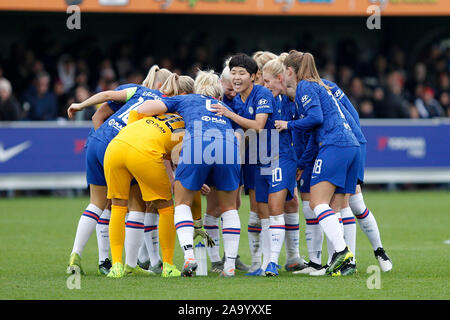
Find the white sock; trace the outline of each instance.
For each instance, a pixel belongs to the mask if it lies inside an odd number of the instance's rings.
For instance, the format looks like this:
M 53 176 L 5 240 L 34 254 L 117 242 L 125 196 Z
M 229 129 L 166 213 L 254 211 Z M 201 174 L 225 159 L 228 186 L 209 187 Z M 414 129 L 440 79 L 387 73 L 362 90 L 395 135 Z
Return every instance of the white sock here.
M 262 253 L 261 246 L 261 236 L 260 238 L 261 230 L 261 220 L 256 212 L 250 211 L 248 223 L 248 238 L 251 257 L 253 263 L 261 263 L 261 257 Z
M 333 246 L 333 245 L 330 240 L 326 237 L 327 247 L 327 252 L 328 256 L 327 257 L 327 265 L 329 266 L 332 259 L 333 253 L 334 255 L 335 250 Z
M 95 229 L 100 216 L 102 213 L 102 209 L 99 208 L 92 204 L 89 204 L 86 208 L 79 220 L 73 247 L 72 253 L 77 253 L 81 257 L 85 246 L 89 239 L 91 235 Z
M 330 265 L 330 263 L 332 259 L 333 254 L 335 253 L 335 250 L 333 245 L 331 241 L 327 237 L 327 251 L 328 255 L 327 260 L 327 265 Z M 342 231 L 342 234 L 344 234 L 343 223 L 342 224 L 341 213 L 339 212 L 335 212 L 336 216 L 338 219 L 341 231 Z M 344 239 L 345 241 L 345 236 Z
M 105 261 L 109 256 L 110 247 L 109 236 L 109 224 L 111 213 L 110 209 L 104 209 L 100 217 L 96 226 L 96 230 L 97 240 L 99 255 L 99 264 Z
M 360 227 L 365 234 L 368 238 L 374 250 L 380 247 L 384 247 L 382 245 L 380 234 L 375 217 L 365 205 L 362 193 L 359 193 L 351 196 L 349 201 L 351 210 L 357 219 Z
M 220 252 L 220 242 L 219 219 L 221 218 L 217 218 L 206 213 L 205 215 L 204 222 L 204 228 L 208 233 L 214 241 L 215 243 L 214 247 L 206 247 L 207 251 L 209 257 L 211 262 L 216 262 L 221 261 Z
M 175 207 L 174 214 L 174 221 L 177 235 L 180 245 L 183 250 L 185 260 L 190 259 L 195 259 L 193 249 L 193 243 L 194 227 L 191 208 L 188 206 L 183 204 Z
M 161 259 L 159 252 L 159 239 L 158 230 L 159 218 L 159 214 L 155 213 L 145 213 L 144 224 L 145 228 L 144 229 L 144 239 L 150 260 L 151 266 L 156 266 Z
M 238 252 L 239 247 L 240 231 L 240 221 L 239 216 L 237 210 L 230 210 L 225 212 L 221 214 L 222 222 L 222 231 L 224 247 L 225 257 L 224 270 L 235 269 L 235 263 Z
M 285 227 L 286 225 L 285 232 L 285 238 L 286 258 L 287 264 L 291 263 L 295 261 L 300 258 L 299 249 L 299 239 L 300 235 L 299 230 L 299 216 L 298 212 L 293 213 L 284 213 Z
M 270 261 L 271 245 L 271 236 L 270 223 L 270 219 L 268 218 L 266 219 L 260 219 L 261 223 L 261 235 L 262 257 L 262 263 L 261 268 L 264 272 L 267 267 Z
M 338 218 L 328 204 L 318 204 L 314 209 L 317 219 L 324 232 L 327 237 L 331 242 L 334 248 L 337 252 L 341 252 L 346 248 L 346 244 L 343 235 L 342 229 L 339 222 Z
M 138 254 L 138 260 L 141 262 L 145 262 L 150 260 L 148 253 L 148 252 L 144 239 L 143 240 L 139 249 Z M 144 223 L 144 238 L 145 236 L 145 222 Z M 145 221 L 145 217 L 144 220 Z
M 144 233 L 144 212 L 130 211 L 126 222 L 125 237 L 125 253 L 126 257 L 125 262 L 127 264 L 132 268 L 136 267 L 139 249 L 143 241 Z
M 274 262 L 274 263 L 278 264 L 278 259 L 284 242 L 285 234 L 285 224 L 284 215 L 282 214 L 277 216 L 270 216 L 269 221 L 270 219 L 271 241 L 271 251 L 270 262 Z
M 309 201 L 303 201 L 303 212 L 306 222 L 305 233 L 306 243 L 308 251 L 309 256 L 309 260 L 314 263 L 321 265 L 321 261 L 323 240 L 323 231 L 318 221 L 314 212 L 309 205 Z
M 343 224 L 344 232 L 344 238 L 346 243 L 349 247 L 350 251 L 352 252 L 355 257 L 356 253 L 356 222 L 354 216 L 350 207 L 346 207 L 346 208 L 341 209 L 341 215 Z

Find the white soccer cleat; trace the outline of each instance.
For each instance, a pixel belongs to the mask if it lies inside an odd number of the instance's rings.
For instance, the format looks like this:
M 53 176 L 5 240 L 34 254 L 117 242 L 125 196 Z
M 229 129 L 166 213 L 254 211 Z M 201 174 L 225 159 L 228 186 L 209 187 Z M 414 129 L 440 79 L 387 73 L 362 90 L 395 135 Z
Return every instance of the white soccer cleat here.
M 319 270 L 323 267 L 321 265 L 314 263 L 310 261 L 310 262 L 307 263 L 307 267 L 301 270 L 295 271 L 291 273 L 295 274 L 309 274 L 312 272 L 314 272 Z
M 328 267 L 328 265 L 326 265 L 321 268 L 321 269 L 313 271 L 308 274 L 311 276 L 322 276 L 326 275 L 326 271 Z
M 377 259 L 381 269 L 383 272 L 387 272 L 391 270 L 392 270 L 393 265 L 391 260 L 390 259 L 387 255 L 384 249 L 380 247 L 381 248 L 377 248 L 374 252 L 376 259 Z

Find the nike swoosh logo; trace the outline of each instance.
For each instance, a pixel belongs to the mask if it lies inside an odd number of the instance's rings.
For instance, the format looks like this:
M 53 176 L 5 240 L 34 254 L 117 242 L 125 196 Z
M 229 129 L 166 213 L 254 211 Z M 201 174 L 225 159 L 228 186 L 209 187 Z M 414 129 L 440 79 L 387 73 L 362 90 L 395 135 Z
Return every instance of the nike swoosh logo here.
M 272 187 L 275 187 L 279 185 L 281 183 L 277 183 L 279 184 L 272 185 Z
M 0 163 L 2 163 L 6 162 L 31 146 L 31 141 L 25 141 L 25 142 L 5 150 L 4 147 L 3 143 L 0 143 Z
M 311 176 L 312 179 L 316 178 L 318 176 Z

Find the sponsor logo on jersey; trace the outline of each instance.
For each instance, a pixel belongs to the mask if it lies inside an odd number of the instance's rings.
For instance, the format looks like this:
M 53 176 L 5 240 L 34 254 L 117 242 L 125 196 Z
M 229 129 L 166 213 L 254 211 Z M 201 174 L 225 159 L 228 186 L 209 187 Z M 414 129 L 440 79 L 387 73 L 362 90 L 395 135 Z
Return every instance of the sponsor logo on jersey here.
M 307 105 L 310 101 L 311 103 L 311 99 L 308 95 L 304 95 L 301 99 L 301 101 L 303 105 L 303 107 Z
M 214 123 L 226 124 L 227 122 L 225 120 L 218 117 L 202 116 L 202 118 L 201 118 L 203 121 L 208 122 L 210 121 Z
M 119 123 L 119 122 L 114 119 L 112 119 L 108 121 L 108 125 L 119 131 L 123 128 L 123 125 Z

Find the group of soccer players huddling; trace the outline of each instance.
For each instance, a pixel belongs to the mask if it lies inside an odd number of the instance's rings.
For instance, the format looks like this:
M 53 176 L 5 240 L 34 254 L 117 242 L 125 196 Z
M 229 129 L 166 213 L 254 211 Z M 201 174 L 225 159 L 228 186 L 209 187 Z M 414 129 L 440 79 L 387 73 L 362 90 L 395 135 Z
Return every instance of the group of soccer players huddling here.
M 153 66 L 142 84 L 128 84 L 96 94 L 83 102 L 71 105 L 68 110 L 69 117 L 91 105 L 100 105 L 92 119 L 94 126 L 86 140 L 86 162 L 90 201 L 79 221 L 67 273 L 83 272 L 81 265 L 82 252 L 92 233 L 96 230 L 99 253 L 98 272 L 112 278 L 134 276 L 191 277 L 198 266 L 194 252 L 194 238 L 199 237 L 205 240 L 212 270 L 224 277 L 234 277 L 236 269 L 245 271 L 247 276 L 279 276 L 279 257 L 284 243 L 286 251 L 285 270 L 297 274 L 347 276 L 356 273 L 356 219 L 369 240 L 382 271 L 392 270 L 392 264 L 383 247 L 375 218 L 365 205 L 360 186 L 364 180 L 364 167 L 367 142 L 361 130 L 358 113 L 345 94 L 336 84 L 320 77 L 312 54 L 292 50 L 279 56 L 267 51 L 258 51 L 251 57 L 245 54 L 235 54 L 227 60 L 220 76 L 211 71 L 199 71 L 195 79 Z M 243 191 L 249 196 L 248 236 L 252 265 L 248 266 L 239 259 L 239 245 L 241 222 L 238 212 Z M 300 256 L 299 208 L 301 202 L 306 225 L 305 234 L 309 263 Z M 184 253 L 184 263 L 180 271 L 173 262 L 176 237 Z M 328 261 L 322 266 L 323 234 L 327 239 Z M 206 196 L 207 208 L 202 218 L 201 195 Z M 220 256 L 221 234 L 224 256 Z M 122 257 L 125 248 L 125 262 Z

